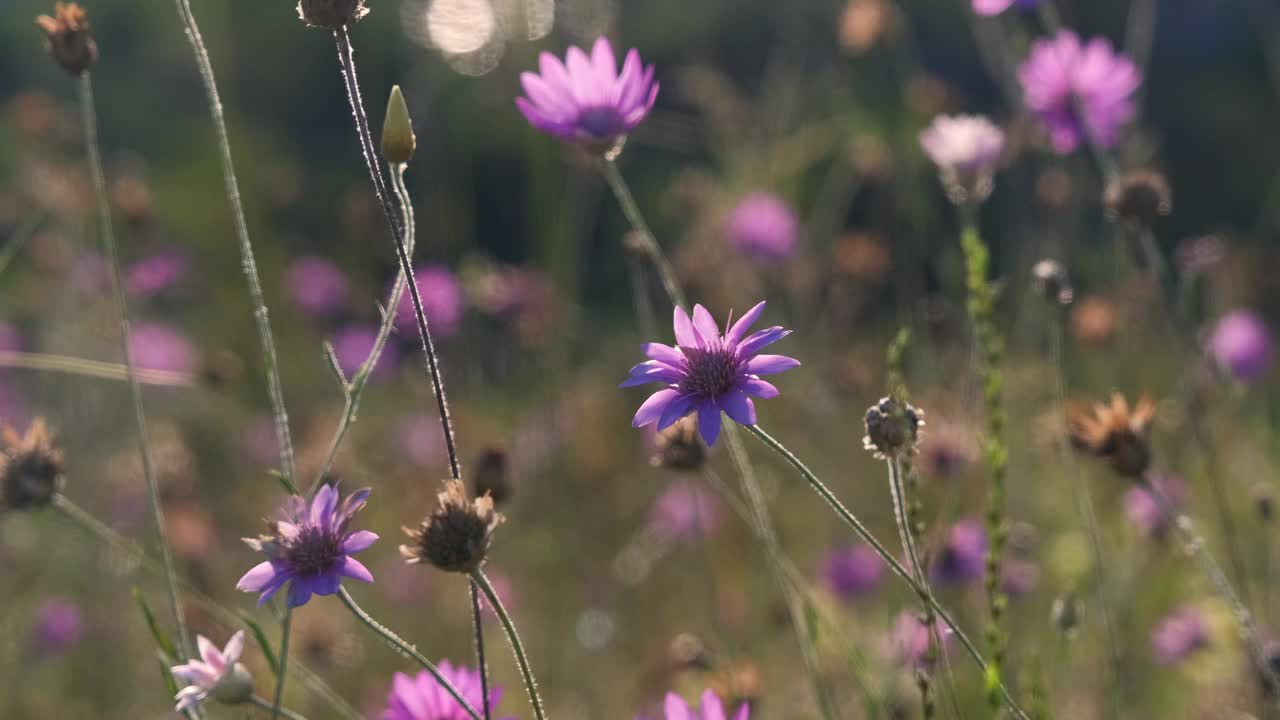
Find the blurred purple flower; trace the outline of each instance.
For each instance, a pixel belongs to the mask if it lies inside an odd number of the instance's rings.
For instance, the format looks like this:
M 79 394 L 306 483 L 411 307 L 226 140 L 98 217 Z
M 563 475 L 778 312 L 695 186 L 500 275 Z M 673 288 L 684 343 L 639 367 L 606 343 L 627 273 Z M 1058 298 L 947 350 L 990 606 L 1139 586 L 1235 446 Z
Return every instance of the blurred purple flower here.
M 354 377 L 373 349 L 377 338 L 378 330 L 375 326 L 351 325 L 340 329 L 329 339 L 339 366 L 348 380 Z M 370 379 L 374 381 L 384 379 L 390 375 L 398 364 L 399 359 L 397 349 L 389 342 L 383 346 L 383 350 L 371 372 Z
M 1197 651 L 1207 647 L 1210 643 L 1209 627 L 1203 612 L 1193 606 L 1184 606 L 1164 617 L 1153 630 L 1151 638 L 1153 652 L 1158 663 L 1166 665 L 1178 663 Z
M 337 593 L 343 576 L 372 584 L 373 577 L 366 567 L 351 556 L 367 549 L 378 539 L 378 535 L 369 531 L 349 531 L 349 525 L 354 516 L 366 503 L 370 490 L 358 490 L 338 505 L 339 493 L 333 486 L 323 485 L 309 504 L 300 496 L 290 496 L 280 519 L 270 524 L 271 535 L 243 539 L 251 548 L 264 554 L 268 559 L 251 569 L 236 583 L 239 591 L 260 593 L 259 606 L 286 584 L 290 584 L 287 601 L 288 607 L 297 607 L 306 603 L 312 595 L 329 595 Z
M 257 465 L 272 466 L 279 462 L 279 444 L 274 417 L 265 414 L 258 416 L 246 424 L 241 435 L 241 440 L 248 455 Z
M 96 252 L 87 252 L 78 256 L 72 261 L 68 274 L 68 282 L 73 289 L 83 295 L 104 295 L 110 291 L 111 283 L 111 273 L 110 266 L 106 259 Z
M 649 515 L 648 526 L 668 540 L 695 539 L 713 534 L 719 529 L 722 517 L 722 508 L 717 496 L 705 488 L 686 482 L 672 482 L 665 488 L 655 501 Z
M 930 568 L 933 581 L 940 584 L 961 584 L 971 582 L 982 578 L 985 571 L 985 559 L 988 547 L 986 532 L 981 523 L 973 520 L 963 520 L 956 523 L 951 527 L 945 544 Z
M 1004 146 L 1004 133 L 985 116 L 975 115 L 940 115 L 920 134 L 919 143 L 930 159 L 942 172 L 963 175 L 989 174 L 998 162 Z
M 43 603 L 38 610 L 34 624 L 32 638 L 35 649 L 43 657 L 63 655 L 80 641 L 83 631 L 83 618 L 79 607 L 68 599 L 60 598 L 50 598 Z
M 1163 535 L 1171 526 L 1172 520 L 1162 511 L 1160 506 L 1147 488 L 1139 486 L 1133 486 L 1126 491 L 1123 500 L 1125 513 L 1130 522 L 1143 534 L 1152 537 Z M 1151 484 L 1161 491 L 1174 507 L 1178 508 L 1184 504 L 1186 497 L 1186 485 L 1177 475 L 1150 473 L 1148 477 Z
M 759 376 L 782 373 L 801 364 L 788 356 L 758 354 L 762 348 L 787 336 L 791 331 L 774 326 L 743 337 L 764 311 L 765 304 L 762 300 L 730 327 L 732 311 L 723 336 L 709 312 L 701 305 L 695 305 L 692 322 L 683 308 L 677 306 L 674 311 L 675 347 L 657 343 L 645 343 L 641 350 L 651 359 L 630 369 L 630 378 L 620 385 L 625 388 L 656 382 L 666 383 L 667 387 L 651 395 L 633 417 L 633 427 L 643 427 L 655 422 L 661 431 L 693 411 L 698 411 L 698 430 L 708 446 L 714 445 L 721 428 L 721 410 L 739 424 L 754 425 L 757 419 L 752 397 L 775 398 L 780 391 Z
M 702 695 L 699 707 L 695 708 L 690 706 L 678 695 L 674 693 L 668 693 L 664 699 L 663 712 L 663 720 L 749 720 L 750 714 L 750 708 L 748 704 L 742 703 L 730 718 L 727 714 L 723 703 L 713 690 L 707 688 Z
M 6 322 L 0 321 L 0 352 L 18 352 L 22 350 L 22 340 L 20 332 L 12 325 Z
M 164 291 L 180 283 L 186 278 L 189 268 L 189 261 L 186 255 L 176 251 L 167 251 L 143 258 L 125 270 L 125 286 L 128 294 L 139 297 L 149 297 Z
M 847 602 L 875 590 L 881 581 L 885 567 L 883 561 L 869 545 L 857 543 L 833 548 L 826 553 L 819 565 L 818 576 L 821 583 L 842 600 Z
M 617 68 L 616 58 L 607 37 L 596 39 L 590 57 L 579 47 L 569 47 L 565 63 L 546 51 L 539 56 L 540 74 L 522 73 L 521 82 L 527 96 L 516 98 L 516 106 L 534 128 L 560 139 L 609 148 L 641 123 L 654 105 L 659 88 L 654 79 L 654 66 L 644 67 L 635 48 L 627 53 L 621 72 Z
M 894 660 L 905 667 L 917 668 L 924 664 L 929 652 L 931 632 L 918 613 L 910 610 L 901 610 L 895 618 L 888 639 L 890 653 Z M 940 634 L 944 645 L 949 644 L 951 636 L 949 629 L 940 627 Z
M 469 720 L 470 716 L 454 698 L 444 690 L 433 676 L 425 670 L 412 677 L 402 673 L 395 673 L 383 720 Z M 485 703 L 479 672 L 460 666 L 455 666 L 446 659 L 437 664 L 439 671 L 453 685 L 472 708 L 479 709 Z M 502 697 L 501 687 L 494 686 L 489 688 L 489 706 L 495 709 Z
M 195 348 L 186 336 L 165 325 L 145 322 L 133 325 L 129 333 L 128 348 L 133 364 L 141 369 L 191 374 L 196 370 L 199 362 Z
M 317 256 L 305 256 L 297 259 L 289 267 L 285 275 L 285 284 L 290 300 L 302 310 L 314 316 L 325 316 L 341 308 L 347 301 L 350 288 L 347 276 L 343 270 L 330 259 Z
M 1083 45 L 1077 35 L 1069 30 L 1061 30 L 1053 38 L 1037 41 L 1018 71 L 1027 107 L 1038 116 L 1048 131 L 1052 147 L 1058 154 L 1068 154 L 1090 138 L 1103 147 L 1113 147 L 1118 140 L 1120 129 L 1134 118 L 1136 112 L 1132 97 L 1142 80 L 1139 69 L 1129 58 L 1116 52 L 1108 40 L 1096 38 Z
M 200 659 L 171 667 L 173 676 L 190 683 L 175 696 L 177 712 L 183 713 L 211 697 L 230 702 L 244 702 L 252 693 L 252 681 L 246 669 L 239 662 L 244 650 L 245 638 L 244 630 L 239 630 L 231 637 L 224 648 L 220 649 L 202 635 L 196 635 Z
M 988 16 L 999 15 L 1015 5 L 1021 8 L 1028 8 L 1036 6 L 1040 0 L 973 0 L 972 5 L 973 9 L 976 14 Z
M 1031 561 L 1016 557 L 1009 557 L 1003 561 L 1001 572 L 1001 587 L 1003 592 L 1010 596 L 1020 596 L 1032 593 L 1035 589 L 1039 579 L 1039 568 Z
M 793 255 L 800 233 L 800 223 L 793 209 L 777 195 L 765 192 L 754 192 L 744 196 L 730 212 L 725 223 L 725 231 L 729 244 L 745 255 L 760 262 L 773 263 L 782 261 Z
M 1209 350 L 1216 362 L 1236 379 L 1245 382 L 1253 382 L 1264 376 L 1270 368 L 1273 360 L 1273 343 L 1271 335 L 1263 319 L 1256 313 L 1246 308 L 1228 312 L 1218 320 L 1211 332 L 1209 343 Z
M 430 467 L 438 464 L 445 458 L 445 445 L 441 425 L 437 415 L 423 414 L 415 414 L 404 417 L 398 422 L 395 434 L 395 438 L 398 448 L 407 460 L 420 467 Z
M 436 338 L 449 337 L 458 331 L 463 312 L 463 295 L 461 287 L 451 272 L 443 266 L 431 265 L 416 269 L 414 275 L 432 336 Z M 395 326 L 400 333 L 416 338 L 417 326 L 411 295 L 407 290 L 402 296 L 396 313 Z

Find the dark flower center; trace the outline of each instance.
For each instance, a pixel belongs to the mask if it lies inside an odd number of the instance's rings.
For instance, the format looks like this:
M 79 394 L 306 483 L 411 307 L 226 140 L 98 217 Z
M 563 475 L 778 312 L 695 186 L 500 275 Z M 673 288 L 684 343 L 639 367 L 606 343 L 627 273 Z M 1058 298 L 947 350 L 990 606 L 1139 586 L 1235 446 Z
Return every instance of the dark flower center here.
M 739 364 L 736 352 L 721 346 L 717 345 L 709 348 L 681 348 L 687 362 L 686 377 L 678 386 L 683 392 L 707 399 L 715 399 L 731 390 L 738 374 Z
M 621 134 L 623 129 L 623 122 L 618 112 L 613 107 L 596 107 L 582 110 L 578 117 L 577 126 L 593 137 L 602 139 L 614 137 Z
M 286 549 L 286 557 L 296 574 L 303 576 L 315 576 L 327 572 L 341 555 L 339 537 L 315 527 L 304 527 L 297 538 Z

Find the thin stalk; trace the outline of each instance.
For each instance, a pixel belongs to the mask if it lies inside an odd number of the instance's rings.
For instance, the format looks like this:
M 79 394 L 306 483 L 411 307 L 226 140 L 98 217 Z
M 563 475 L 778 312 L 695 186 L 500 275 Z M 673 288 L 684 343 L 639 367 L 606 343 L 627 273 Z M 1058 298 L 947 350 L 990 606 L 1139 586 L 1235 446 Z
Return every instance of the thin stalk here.
M 645 254 L 653 264 L 666 292 L 674 304 L 683 307 L 687 305 L 685 297 L 673 268 L 659 247 L 614 159 L 604 156 L 599 162 L 601 171 L 629 222 L 637 234 L 636 248 Z
M 220 153 L 226 194 L 230 205 L 234 228 L 239 246 L 242 266 L 254 308 L 253 313 L 266 368 L 269 395 L 279 448 L 281 471 L 291 481 L 296 482 L 293 449 L 274 339 L 240 194 L 223 110 L 211 62 L 189 0 L 175 0 L 179 15 L 184 25 L 186 37 L 193 51 L 205 91 Z
M 130 378 L 128 368 L 122 364 L 52 354 L 0 351 L 0 367 L 56 372 L 108 380 L 126 381 Z M 133 377 L 140 383 L 150 385 L 174 387 L 189 387 L 194 385 L 194 377 L 188 373 L 133 368 Z
M 802 475 L 811 487 L 854 532 L 875 551 L 891 570 L 918 594 L 928 595 L 911 574 L 894 556 L 798 457 L 757 425 L 744 427 L 768 447 L 777 453 Z M 934 597 L 928 601 L 932 608 L 988 679 L 994 683 L 1009 710 L 1020 720 L 1029 720 L 1027 714 L 1017 703 L 1005 685 L 991 677 L 991 666 L 976 647 L 946 610 Z
M 288 652 L 290 643 L 293 608 L 287 606 L 281 628 L 281 636 L 279 654 L 279 665 L 273 705 L 271 706 L 272 720 L 277 720 L 282 711 L 282 704 L 289 656 Z
M 3 248 L 0 252 L 0 276 L 4 272 L 29 241 L 35 235 L 37 230 L 46 217 L 46 213 L 41 212 L 32 216 L 10 234 Z
M 97 133 L 96 111 L 90 74 L 86 72 L 81 75 L 82 112 L 87 156 L 95 193 L 102 242 L 111 270 L 113 296 L 118 316 L 121 346 L 132 405 L 144 478 L 147 488 L 161 554 L 168 598 L 178 637 L 178 648 L 186 658 L 191 656 L 185 619 L 177 589 L 177 574 L 168 540 L 165 519 L 152 457 L 141 388 L 134 371 L 129 345 L 130 323 L 117 246 L 113 231 Z
M 501 623 L 511 646 L 533 709 L 536 720 L 546 720 L 546 714 L 537 690 L 537 684 L 531 669 L 527 655 L 508 612 L 482 570 L 476 569 L 471 575 L 472 580 L 484 594 Z
M 250 698 L 246 703 L 265 710 L 271 710 L 273 714 L 277 712 L 282 716 L 288 720 L 307 720 L 307 718 L 299 713 L 285 708 L 274 708 L 272 704 L 266 700 L 255 695 Z
M 491 714 L 487 668 L 480 599 L 480 591 L 475 581 L 471 580 L 469 584 L 469 593 L 471 601 L 475 651 L 480 679 L 482 699 L 482 708 L 485 720 L 490 720 Z
M 345 588 L 339 587 L 338 597 L 352 614 L 390 647 L 405 657 L 415 661 L 432 676 L 436 681 L 459 705 L 473 720 L 481 720 L 480 716 L 455 687 L 440 671 L 435 665 L 412 646 L 388 628 L 379 623 L 358 605 Z
M 929 601 L 932 594 L 923 566 L 919 558 L 914 540 L 915 532 L 912 526 L 907 508 L 906 493 L 903 482 L 903 461 L 896 456 L 886 460 L 895 520 L 898 527 L 901 542 L 914 579 L 925 592 L 920 597 L 924 610 L 924 622 L 929 631 L 931 648 L 928 654 L 945 652 L 941 636 L 936 627 L 936 619 Z M 926 668 L 918 670 L 917 685 L 921 696 L 922 714 L 926 720 L 934 717 L 935 710 L 927 667 L 930 663 L 926 661 Z

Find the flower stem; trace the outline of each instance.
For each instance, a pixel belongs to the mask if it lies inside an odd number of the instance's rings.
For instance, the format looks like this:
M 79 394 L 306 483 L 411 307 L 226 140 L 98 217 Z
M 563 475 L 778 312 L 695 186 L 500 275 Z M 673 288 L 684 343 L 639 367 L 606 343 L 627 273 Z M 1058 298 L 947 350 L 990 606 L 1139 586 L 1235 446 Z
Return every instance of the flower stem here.
M 473 720 L 482 720 L 477 712 L 435 665 L 412 646 L 389 629 L 379 623 L 358 605 L 345 588 L 339 587 L 338 597 L 352 614 L 389 646 L 404 656 L 415 661 L 424 669 L 433 676 L 442 689 L 446 691 Z
M 674 270 L 659 247 L 614 159 L 605 157 L 599 161 L 601 171 L 629 222 L 637 234 L 637 248 L 645 254 L 653 264 L 668 295 L 674 304 L 684 307 L 687 303 Z
M 123 364 L 99 361 L 55 354 L 16 352 L 0 352 L 0 367 L 56 372 L 108 380 L 127 381 L 129 377 L 128 369 Z M 194 385 L 194 377 L 188 373 L 133 368 L 133 376 L 140 383 L 150 385 L 174 387 L 189 387 Z
M 912 590 L 929 598 L 928 603 L 987 677 L 989 682 L 993 682 L 1008 708 L 1019 720 L 1029 720 L 1026 712 L 1022 709 L 1001 681 L 991 679 L 990 666 L 976 647 L 941 604 L 927 593 L 911 574 L 888 550 L 841 502 L 819 478 L 793 453 L 757 425 L 745 426 L 747 430 L 768 447 L 776 452 L 804 477 L 811 487 L 854 532 L 875 551 L 891 570 L 903 580 Z
M 272 703 L 258 696 L 252 696 L 246 703 L 265 710 L 271 710 L 273 714 L 277 712 L 282 716 L 288 720 L 307 720 L 307 718 L 299 713 L 285 708 L 273 707 Z
M 279 652 L 279 665 L 273 705 L 271 706 L 272 720 L 277 720 L 282 710 L 282 704 L 289 657 L 288 653 L 291 634 L 291 626 L 294 608 L 286 607 L 284 618 L 281 627 L 281 638 Z
M 125 297 L 117 244 L 114 237 L 97 133 L 97 124 L 91 76 L 87 71 L 81 75 L 81 86 L 83 125 L 88 162 L 94 188 L 102 242 L 111 270 L 113 296 L 118 316 L 121 345 L 138 440 L 139 452 L 160 548 L 168 598 L 177 633 L 177 646 L 185 658 L 190 656 L 186 623 L 177 589 L 177 575 L 167 535 L 164 511 L 162 505 L 152 456 L 140 383 L 134 371 L 129 344 L 130 324 L 127 303 Z
M 490 720 L 491 714 L 487 668 L 483 630 L 483 618 L 481 612 L 480 591 L 475 580 L 471 579 L 469 583 L 469 593 L 471 601 L 475 651 L 480 680 L 482 697 L 482 708 L 485 720 Z
M 527 656 L 510 616 L 483 571 L 477 569 L 470 576 L 484 594 L 502 624 L 512 649 L 534 712 L 535 720 L 546 720 L 546 714 L 537 690 L 537 684 L 530 667 Z
M 175 0 L 179 15 L 184 25 L 186 37 L 193 51 L 205 91 L 220 153 L 226 193 L 240 250 L 242 267 L 249 289 L 257 330 L 266 368 L 269 395 L 279 448 L 281 471 L 291 482 L 296 482 L 293 449 L 274 339 L 240 194 L 223 110 L 211 62 L 189 0 Z
M 914 529 L 908 513 L 905 487 L 903 483 L 903 461 L 896 456 L 887 460 L 889 482 L 894 509 L 894 514 L 905 556 L 909 563 L 913 577 L 924 592 L 920 597 L 924 611 L 923 622 L 929 631 L 931 647 L 927 654 L 931 656 L 936 652 L 943 652 L 941 636 L 936 627 L 936 619 L 929 601 L 932 594 L 914 542 Z M 928 671 L 933 657 L 929 657 L 917 673 L 917 685 L 921 696 L 922 714 L 926 720 L 934 716 L 934 706 Z

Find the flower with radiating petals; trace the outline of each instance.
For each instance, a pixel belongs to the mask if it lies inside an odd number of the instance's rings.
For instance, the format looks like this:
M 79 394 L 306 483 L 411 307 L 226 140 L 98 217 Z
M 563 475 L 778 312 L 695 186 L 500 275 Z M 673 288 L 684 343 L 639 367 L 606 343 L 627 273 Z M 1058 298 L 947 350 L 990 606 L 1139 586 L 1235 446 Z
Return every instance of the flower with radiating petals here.
M 464 308 L 462 288 L 452 273 L 444 266 L 432 265 L 415 269 L 414 276 L 423 307 L 432 335 L 437 338 L 453 336 L 458 331 Z M 417 330 L 415 311 L 410 293 L 406 291 L 402 296 L 396 312 L 395 324 L 397 331 L 410 336 L 416 336 Z
M 201 634 L 196 637 L 201 658 L 171 667 L 173 676 L 190 683 L 175 696 L 177 712 L 183 713 L 209 698 L 225 703 L 234 704 L 246 702 L 252 695 L 252 679 L 247 670 L 239 661 L 244 650 L 245 636 L 243 630 L 235 633 L 221 650 Z
M 708 689 L 703 692 L 699 706 L 695 708 L 686 703 L 680 696 L 674 693 L 668 693 L 664 699 L 663 712 L 663 720 L 748 720 L 750 716 L 750 708 L 748 704 L 744 703 L 740 705 L 731 717 L 727 715 L 723 703 L 713 690 Z
M 730 212 L 725 223 L 725 233 L 730 244 L 740 252 L 759 262 L 774 263 L 787 259 L 795 250 L 800 232 L 800 223 L 794 210 L 779 196 L 765 192 L 753 192 L 743 197 Z
M 1273 354 L 1273 345 L 1270 332 L 1261 317 L 1249 310 L 1235 310 L 1224 315 L 1215 325 L 1210 336 L 1209 349 L 1216 362 L 1238 380 L 1245 382 L 1257 381 L 1270 369 Z
M 842 600 L 847 602 L 872 591 L 880 584 L 885 568 L 884 562 L 871 546 L 861 543 L 832 548 L 823 558 L 820 564 L 818 574 L 821 583 Z
M 677 345 L 673 347 L 658 343 L 647 343 L 641 348 L 649 360 L 632 367 L 628 380 L 620 385 L 625 388 L 659 381 L 668 386 L 649 396 L 634 416 L 633 425 L 641 428 L 657 421 L 659 430 L 665 429 L 692 412 L 697 411 L 699 432 L 708 445 L 714 445 L 721 428 L 721 411 L 742 425 L 754 425 L 757 421 L 752 397 L 771 399 L 779 394 L 777 388 L 759 376 L 783 373 L 801 364 L 788 356 L 759 354 L 760 350 L 791 333 L 777 325 L 745 336 L 764 311 L 765 302 L 760 302 L 733 324 L 731 312 L 723 335 L 709 312 L 701 305 L 695 306 L 692 320 L 682 307 L 674 309 L 674 328 Z
M 1211 642 L 1209 624 L 1202 610 L 1192 606 L 1185 606 L 1176 610 L 1161 620 L 1152 633 L 1151 640 L 1153 652 L 1159 664 L 1175 664 L 1185 659 L 1197 651 L 1206 648 Z
M 439 683 L 431 674 L 424 670 L 412 677 L 402 673 L 395 673 L 386 711 L 382 714 L 382 720 L 470 720 L 470 715 Z M 481 708 L 484 702 L 480 673 L 465 667 L 452 665 L 448 660 L 442 660 L 437 667 L 441 674 L 453 685 L 472 708 Z M 496 708 L 502 698 L 502 689 L 492 685 L 489 690 L 489 708 Z
M 590 56 L 578 47 L 569 47 L 564 64 L 553 55 L 545 52 L 540 55 L 540 74 L 522 73 L 521 82 L 527 96 L 515 99 L 518 109 L 535 128 L 562 140 L 578 142 L 607 151 L 642 122 L 654 105 L 659 88 L 654 79 L 654 66 L 643 67 L 636 49 L 629 50 L 619 73 L 614 52 L 607 38 L 601 36 L 594 44 Z
M 349 525 L 355 514 L 366 504 L 370 489 L 355 491 L 340 504 L 338 491 L 330 485 L 323 485 L 309 504 L 299 496 L 290 497 L 282 514 L 284 519 L 270 523 L 270 535 L 243 539 L 251 548 L 264 554 L 268 559 L 251 569 L 236 583 L 239 591 L 260 593 L 259 606 L 288 583 L 287 605 L 292 608 L 305 604 L 312 595 L 329 595 L 337 593 L 343 576 L 370 583 L 374 578 L 364 565 L 351 556 L 369 548 L 379 536 L 367 530 L 351 531 Z
M 285 286 L 292 302 L 306 312 L 315 316 L 327 315 L 341 308 L 347 302 L 350 286 L 346 273 L 330 259 L 317 256 L 303 256 L 292 262 L 285 275 Z
M 1112 147 L 1118 142 L 1120 129 L 1134 118 L 1136 111 L 1132 96 L 1142 81 L 1140 70 L 1127 56 L 1116 52 L 1108 40 L 1096 38 L 1083 45 L 1075 32 L 1061 29 L 1054 37 L 1036 42 L 1018 71 L 1026 105 L 1046 126 L 1052 147 L 1060 154 L 1072 153 L 1083 141 L 1091 140 L 1104 147 Z
M 1041 0 L 972 0 L 972 6 L 975 13 L 979 15 L 990 16 L 999 15 L 1015 5 L 1024 8 L 1033 7 Z

